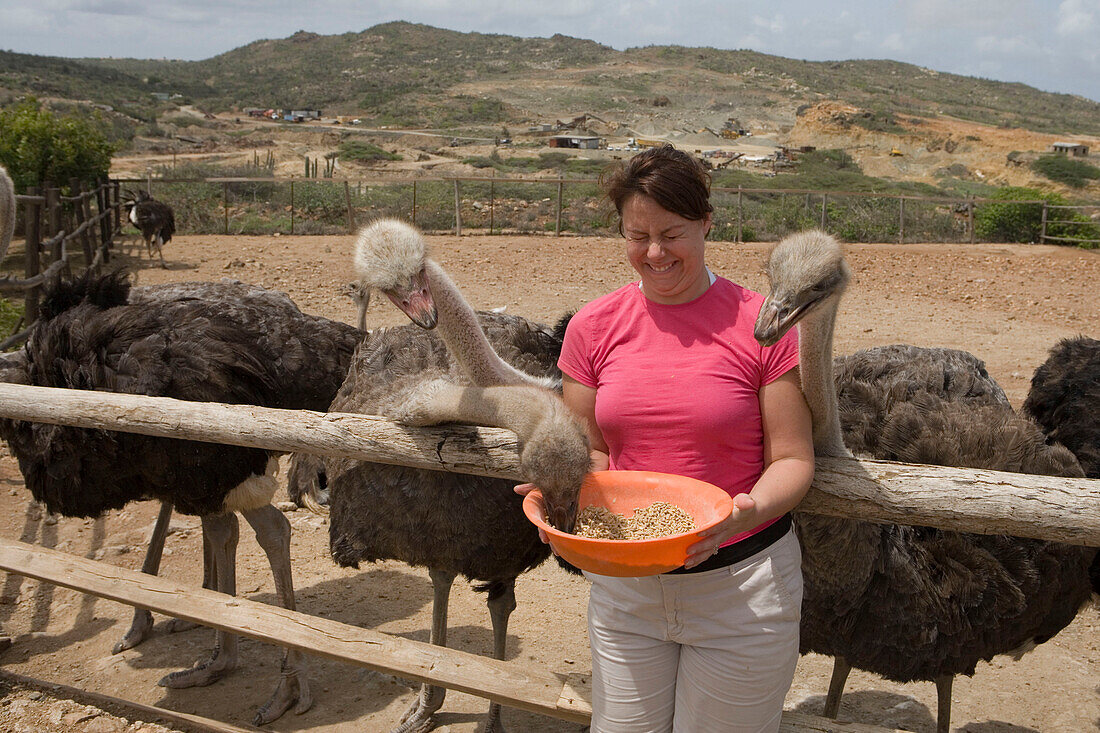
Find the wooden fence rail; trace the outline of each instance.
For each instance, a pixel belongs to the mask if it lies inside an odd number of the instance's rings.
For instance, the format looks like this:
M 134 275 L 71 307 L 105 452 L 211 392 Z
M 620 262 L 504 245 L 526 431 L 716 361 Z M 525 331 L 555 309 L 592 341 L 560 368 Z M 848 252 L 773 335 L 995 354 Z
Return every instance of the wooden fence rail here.
M 0 539 L 0 570 L 13 573 L 263 641 L 413 680 L 434 684 L 486 698 L 511 707 L 586 725 L 591 717 L 591 693 L 588 673 L 578 672 L 567 675 L 533 667 L 529 661 L 505 661 L 407 639 L 200 588 L 186 587 L 163 578 L 16 541 Z M 785 710 L 779 733 L 886 733 L 886 729 L 869 725 L 841 722 Z
M 0 417 L 295 452 L 302 452 L 510 479 L 520 481 L 517 438 L 511 431 L 465 426 L 410 428 L 376 416 L 272 409 L 248 406 L 188 402 L 165 398 L 0 383 Z M 1036 538 L 1100 547 L 1100 481 L 854 459 L 819 459 L 812 490 L 800 506 L 801 511 L 882 522 L 936 527 L 951 530 Z
M 83 251 L 85 268 L 96 269 L 109 259 L 111 244 L 122 224 L 120 189 L 118 181 L 103 181 L 93 189 L 84 191 L 81 183 L 75 179 L 69 183 L 74 195 L 61 197 L 59 188 L 47 184 L 41 195 L 38 188 L 30 187 L 27 194 L 16 196 L 16 203 L 24 205 L 25 266 L 23 279 L 10 276 L 0 277 L 0 291 L 21 291 L 25 293 L 24 317 L 20 324 L 28 327 L 0 341 L 0 349 L 5 349 L 23 341 L 37 317 L 42 284 L 56 272 L 69 264 L 68 244 L 79 242 Z M 96 214 L 92 214 L 92 202 L 95 202 Z M 63 222 L 67 214 L 69 219 L 67 227 Z M 43 270 L 43 260 L 49 263 Z

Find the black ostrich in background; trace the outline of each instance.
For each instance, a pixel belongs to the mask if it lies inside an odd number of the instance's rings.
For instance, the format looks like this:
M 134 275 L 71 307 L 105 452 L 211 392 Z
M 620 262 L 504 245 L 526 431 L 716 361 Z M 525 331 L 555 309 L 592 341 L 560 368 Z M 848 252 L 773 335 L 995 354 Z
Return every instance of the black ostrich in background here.
M 162 267 L 167 267 L 163 257 L 162 247 L 170 241 L 175 232 L 174 212 L 168 204 L 155 199 L 145 191 L 139 190 L 130 202 L 129 221 L 140 230 L 147 249 L 148 257 L 152 259 L 154 245 L 160 258 Z
M 938 702 L 937 731 L 949 731 L 952 678 L 957 674 L 973 675 L 977 662 L 1005 653 L 1017 656 L 1048 639 L 1070 623 L 1091 594 L 1087 571 L 1097 549 L 997 535 L 968 534 L 923 527 L 882 524 L 799 513 L 795 524 L 802 544 L 805 585 L 800 650 L 834 656 L 835 667 L 824 714 L 835 718 L 847 673 L 853 666 L 899 682 L 936 681 Z M 819 231 L 790 236 L 774 248 L 767 267 L 772 289 L 757 321 L 757 338 L 766 345 L 799 321 L 801 383 L 813 415 L 815 453 L 828 456 L 862 455 L 896 461 L 1065 476 L 1082 476 L 1075 458 L 1062 446 L 1048 446 L 1035 424 L 1015 414 L 978 359 L 962 352 L 901 346 L 870 350 L 837 359 L 835 381 L 832 344 L 837 308 L 850 274 L 838 243 Z
M 1062 340 L 1051 350 L 1047 360 L 1034 373 L 1029 393 L 1023 405 L 1023 411 L 1038 423 L 1050 441 L 1062 444 L 1075 454 L 1087 477 L 1100 480 L 1100 340 L 1084 336 Z M 1100 554 L 1091 566 L 1090 573 L 1094 592 L 1100 595 Z
M 521 470 L 543 489 L 550 517 L 570 528 L 581 480 L 590 465 L 585 432 L 547 387 L 561 386 L 556 361 L 562 343 L 548 329 L 516 316 L 474 313 L 438 265 L 427 258 L 420 233 L 398 222 L 384 220 L 361 231 L 355 261 L 364 297 L 373 289 L 385 293 L 418 324 L 438 328 L 431 332 L 412 326 L 374 330 L 362 343 L 331 410 L 385 415 L 412 424 L 454 420 L 511 427 L 521 438 Z M 541 564 L 551 553 L 524 514 L 513 481 L 330 458 L 324 461 L 331 501 L 330 549 L 337 564 L 356 567 L 362 562 L 395 559 L 428 569 L 434 592 L 431 643 L 446 645 L 448 595 L 456 575 L 478 582 L 477 590 L 487 591 L 496 659 L 504 658 L 508 618 L 515 605 L 516 576 Z M 444 689 L 425 685 L 403 718 L 398 731 L 428 731 L 434 724 L 431 715 L 443 705 Z M 476 412 L 493 390 L 514 390 L 525 397 L 490 410 L 491 415 L 464 416 L 468 408 Z M 500 705 L 493 703 L 483 730 L 500 731 Z M 552 423 L 556 428 L 545 432 L 540 426 Z
M 177 399 L 300 409 L 324 409 L 342 380 L 360 332 L 352 326 L 301 313 L 286 295 L 237 282 L 187 283 L 132 289 L 124 273 L 87 274 L 73 281 L 55 281 L 46 291 L 40 317 L 20 357 L 9 357 L 3 375 L 10 380 L 34 385 L 172 397 Z M 217 591 L 235 593 L 234 559 L 238 532 L 235 510 L 245 515 L 270 561 L 281 605 L 295 607 L 289 554 L 290 522 L 269 503 L 275 490 L 276 455 L 262 450 L 124 433 L 4 420 L 0 425 L 33 495 L 51 511 L 74 517 L 92 517 L 136 500 L 155 499 L 184 513 L 201 516 L 204 542 Z M 303 712 L 312 703 L 301 652 L 287 653 L 276 693 L 257 713 L 256 722 L 269 723 L 292 706 Z M 238 638 L 219 631 L 212 659 L 193 668 L 168 675 L 160 683 L 172 688 L 210 684 L 236 667 Z M 136 643 L 149 629 L 136 614 L 127 642 Z M 156 536 L 149 552 L 160 558 Z M 171 513 L 163 508 L 158 525 Z

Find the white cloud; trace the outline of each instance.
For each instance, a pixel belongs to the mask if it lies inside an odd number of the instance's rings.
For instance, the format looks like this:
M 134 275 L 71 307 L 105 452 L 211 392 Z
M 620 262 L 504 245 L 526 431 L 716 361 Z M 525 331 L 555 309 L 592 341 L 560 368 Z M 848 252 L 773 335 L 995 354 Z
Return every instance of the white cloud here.
M 769 31 L 772 33 L 779 34 L 784 32 L 786 27 L 784 16 L 781 14 L 768 18 L 757 15 L 752 18 L 753 24 L 759 28 Z
M 892 33 L 882 38 L 879 45 L 883 50 L 893 52 L 898 52 L 906 50 L 907 44 L 900 33 Z
M 1094 43 L 1098 31 L 1097 22 L 1098 6 L 1092 6 L 1084 0 L 1063 0 L 1058 7 L 1056 30 L 1058 34 L 1066 36 L 1083 35 L 1090 35 Z

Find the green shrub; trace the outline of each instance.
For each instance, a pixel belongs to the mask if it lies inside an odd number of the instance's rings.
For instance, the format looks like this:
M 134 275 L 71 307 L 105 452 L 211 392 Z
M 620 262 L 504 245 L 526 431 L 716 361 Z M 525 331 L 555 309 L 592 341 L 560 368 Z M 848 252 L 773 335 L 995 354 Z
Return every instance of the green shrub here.
M 1032 163 L 1031 168 L 1050 180 L 1076 188 L 1083 188 L 1089 180 L 1100 180 L 1100 169 L 1083 161 L 1077 160 L 1058 154 L 1043 155 Z
M 56 115 L 31 96 L 0 111 L 0 161 L 7 169 L 17 189 L 21 191 L 48 180 L 66 186 L 72 177 L 87 183 L 107 176 L 115 146 L 108 140 L 107 127 L 98 111 L 91 115 L 72 112 L 63 116 Z
M 978 236 L 986 241 L 1005 242 L 1039 242 L 1043 230 L 1042 225 L 1043 200 L 1050 206 L 1067 206 L 1067 201 L 1061 194 L 1020 187 L 1005 187 L 991 196 L 996 201 L 980 204 L 975 211 L 975 231 Z M 1082 214 L 1065 209 L 1052 210 L 1048 209 L 1046 235 L 1052 238 L 1077 239 L 1100 239 L 1100 227 Z M 1035 201 L 1038 203 L 1012 203 L 1015 201 Z M 1083 247 L 1095 247 L 1095 244 L 1083 243 Z
M 344 142 L 340 145 L 339 152 L 340 157 L 345 160 L 365 162 L 380 160 L 388 160 L 392 161 L 401 160 L 402 156 L 392 153 L 365 141 L 350 140 Z

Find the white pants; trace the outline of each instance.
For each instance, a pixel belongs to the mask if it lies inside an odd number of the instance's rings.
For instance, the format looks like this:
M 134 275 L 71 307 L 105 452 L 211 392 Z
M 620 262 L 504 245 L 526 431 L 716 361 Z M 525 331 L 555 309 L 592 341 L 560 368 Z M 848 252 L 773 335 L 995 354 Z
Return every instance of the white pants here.
M 722 732 L 778 731 L 784 698 L 792 682 L 798 655 L 802 583 L 800 546 L 792 531 L 757 554 L 733 565 L 701 573 L 664 575 L 636 578 L 616 578 L 585 573 L 592 583 L 588 613 L 593 679 L 592 733 Z

